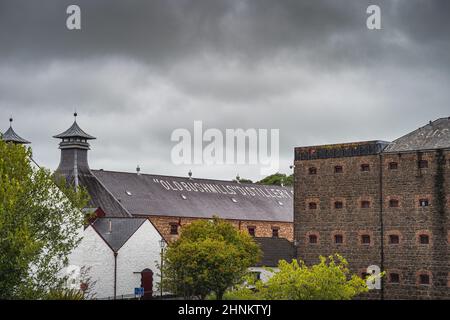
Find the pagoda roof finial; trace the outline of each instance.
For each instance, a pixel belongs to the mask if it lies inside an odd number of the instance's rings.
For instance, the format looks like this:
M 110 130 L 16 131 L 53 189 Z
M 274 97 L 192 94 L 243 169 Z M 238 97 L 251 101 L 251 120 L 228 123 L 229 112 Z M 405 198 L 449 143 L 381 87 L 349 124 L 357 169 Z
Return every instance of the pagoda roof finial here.
M 92 140 L 96 139 L 96 138 L 88 134 L 79 127 L 76 121 L 76 119 L 78 115 L 76 111 L 74 113 L 74 122 L 71 127 L 62 133 L 54 136 L 52 137 L 61 139 L 70 138 L 80 138 L 88 140 Z
M 4 133 L 2 139 L 6 142 L 10 142 L 20 144 L 30 144 L 31 142 L 21 137 L 14 131 L 12 127 L 13 118 L 11 115 L 9 119 L 10 125 L 10 126 L 8 130 Z

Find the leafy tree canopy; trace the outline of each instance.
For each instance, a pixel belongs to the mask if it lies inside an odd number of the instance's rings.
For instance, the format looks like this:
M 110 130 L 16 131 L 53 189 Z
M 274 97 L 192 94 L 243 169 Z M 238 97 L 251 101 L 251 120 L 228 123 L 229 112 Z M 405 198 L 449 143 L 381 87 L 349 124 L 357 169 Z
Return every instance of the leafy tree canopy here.
M 218 218 L 210 220 L 197 220 L 184 228 L 180 237 L 177 241 L 169 245 L 164 257 L 163 280 L 164 289 L 178 295 L 182 295 L 186 298 L 197 297 L 203 300 L 209 293 L 214 293 L 217 298 L 221 299 L 224 293 L 228 288 L 241 282 L 249 267 L 259 261 L 261 254 L 259 247 L 248 234 L 237 230 L 234 226 L 227 222 Z
M 34 299 L 45 298 L 50 291 L 62 287 L 67 279 L 59 272 L 68 264 L 68 256 L 79 242 L 79 231 L 83 223 L 83 215 L 80 209 L 84 207 L 87 202 L 87 194 L 83 191 L 76 192 L 71 188 L 65 186 L 65 182 L 56 186 L 52 175 L 48 170 L 34 167 L 31 162 L 31 149 L 0 140 L 0 299 Z
M 319 264 L 308 267 L 301 261 L 294 260 L 290 263 L 283 260 L 278 263 L 279 272 L 277 272 L 265 283 L 251 279 L 244 285 L 240 286 L 237 290 L 230 291 L 225 294 L 225 298 L 240 299 L 273 300 L 349 300 L 358 295 L 368 291 L 365 280 L 356 275 L 350 273 L 347 261 L 341 256 L 336 254 L 327 258 L 321 256 Z
M 292 186 L 293 184 L 293 176 L 292 174 L 288 176 L 285 174 L 279 173 L 275 173 L 275 174 L 268 176 L 257 182 L 258 184 L 269 185 L 277 185 L 279 186 L 283 184 L 285 186 Z

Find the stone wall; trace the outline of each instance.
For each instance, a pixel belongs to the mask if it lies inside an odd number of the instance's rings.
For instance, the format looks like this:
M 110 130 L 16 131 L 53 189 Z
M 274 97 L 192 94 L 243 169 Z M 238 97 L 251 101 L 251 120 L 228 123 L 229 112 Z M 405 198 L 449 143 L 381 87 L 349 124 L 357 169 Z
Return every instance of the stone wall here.
M 383 291 L 372 291 L 368 297 L 379 298 L 383 294 L 386 299 L 449 298 L 449 236 L 449 182 L 450 152 L 433 151 L 424 153 L 387 154 L 295 161 L 294 198 L 294 231 L 298 257 L 308 264 L 317 263 L 319 255 L 327 255 L 340 252 L 349 262 L 351 270 L 361 275 L 371 263 L 380 266 L 388 273 L 383 280 Z M 428 285 L 418 283 L 421 274 L 428 274 L 432 282 Z M 398 235 L 400 240 L 398 244 L 389 244 L 390 234 Z M 390 283 L 390 273 L 397 273 L 400 278 L 399 283 Z M 429 244 L 420 244 L 420 235 L 429 235 Z M 418 161 L 428 160 L 428 168 L 419 169 Z M 335 244 L 334 235 L 342 235 L 343 239 L 342 244 Z M 429 206 L 420 207 L 420 200 L 429 200 Z M 370 236 L 370 243 L 362 243 L 362 236 Z M 369 164 L 369 171 L 361 171 L 362 164 Z M 335 173 L 335 166 L 343 167 L 341 173 Z M 335 208 L 335 202 L 342 203 L 342 208 Z M 311 235 L 316 239 L 316 243 L 309 243 Z M 316 168 L 316 174 L 309 174 L 312 167 Z M 394 165 L 390 168 L 389 163 L 397 163 L 396 170 Z
M 341 254 L 348 260 L 351 271 L 360 274 L 366 271 L 368 265 L 381 265 L 379 218 L 380 195 L 379 186 L 379 159 L 377 155 L 349 157 L 300 161 L 295 161 L 294 182 L 294 218 L 295 240 L 297 240 L 297 258 L 304 260 L 308 266 L 319 262 L 319 255 L 326 256 L 337 253 Z M 337 235 L 342 235 L 343 239 L 342 244 L 337 244 L 333 237 Z M 370 243 L 362 243 L 362 236 L 370 236 Z M 369 171 L 361 171 L 361 166 L 369 164 Z M 310 243 L 310 235 L 316 236 L 316 243 Z M 335 208 L 336 201 L 342 203 L 342 208 Z M 335 167 L 342 167 L 341 173 L 335 173 Z M 362 201 L 369 201 L 368 207 L 362 207 Z M 310 168 L 315 168 L 317 173 L 310 175 Z M 375 291 L 372 295 L 378 295 Z M 316 204 L 311 206 L 311 202 Z
M 287 222 L 272 222 L 260 221 L 238 220 L 226 220 L 235 226 L 238 230 L 248 230 L 248 227 L 255 227 L 255 237 L 272 237 L 272 229 L 278 227 L 279 237 L 288 239 L 289 241 L 293 241 L 293 223 Z M 181 233 L 183 226 L 187 225 L 200 218 L 169 217 L 171 216 L 151 216 L 149 219 L 163 236 L 167 241 L 172 241 L 178 238 L 178 235 L 171 235 L 171 225 L 174 224 L 178 225 L 179 233 Z

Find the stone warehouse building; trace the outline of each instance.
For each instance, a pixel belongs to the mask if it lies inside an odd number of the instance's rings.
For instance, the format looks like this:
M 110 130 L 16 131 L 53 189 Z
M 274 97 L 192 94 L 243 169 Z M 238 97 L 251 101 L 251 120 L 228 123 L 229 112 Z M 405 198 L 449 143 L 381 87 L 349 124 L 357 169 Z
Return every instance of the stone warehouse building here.
M 246 230 L 255 237 L 281 237 L 293 242 L 293 191 L 290 187 L 268 186 L 197 178 L 191 177 L 174 177 L 140 173 L 139 166 L 135 172 L 117 172 L 102 170 L 91 170 L 88 163 L 89 140 L 96 139 L 82 130 L 78 125 L 76 119 L 69 129 L 54 137 L 60 139 L 61 159 L 57 173 L 76 186 L 86 187 L 91 199 L 89 207 L 102 209 L 97 211 L 108 217 L 141 217 L 148 219 L 168 242 L 177 238 L 182 227 L 197 219 L 211 219 L 214 215 L 227 220 L 241 230 Z
M 450 118 L 440 118 L 392 142 L 374 141 L 303 147 L 295 148 L 294 193 L 294 230 L 297 247 L 297 256 L 308 264 L 316 263 L 319 255 L 341 254 L 349 260 L 352 271 L 364 274 L 369 265 L 376 265 L 387 272 L 382 281 L 382 289 L 370 291 L 371 298 L 398 299 L 450 299 L 450 225 L 449 221 L 450 201 Z

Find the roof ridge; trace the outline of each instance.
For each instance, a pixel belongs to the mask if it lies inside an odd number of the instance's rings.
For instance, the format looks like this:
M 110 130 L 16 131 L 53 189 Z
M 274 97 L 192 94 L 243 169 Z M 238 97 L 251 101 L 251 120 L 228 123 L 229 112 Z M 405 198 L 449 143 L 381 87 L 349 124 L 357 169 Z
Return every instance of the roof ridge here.
M 238 183 L 232 180 L 213 179 L 209 178 L 193 178 L 190 180 L 202 180 L 211 181 L 222 182 L 233 183 L 242 185 L 255 186 L 267 186 L 285 188 L 293 188 L 290 186 L 282 186 L 284 187 L 277 185 L 268 185 L 253 183 L 240 182 Z M 95 169 L 91 169 L 91 171 L 100 172 L 106 172 L 122 174 L 133 175 L 138 175 L 134 172 L 119 171 L 113 170 Z M 174 178 L 189 179 L 189 177 L 176 176 L 159 174 L 143 173 L 141 171 L 140 175 L 143 176 L 156 176 L 170 178 Z

